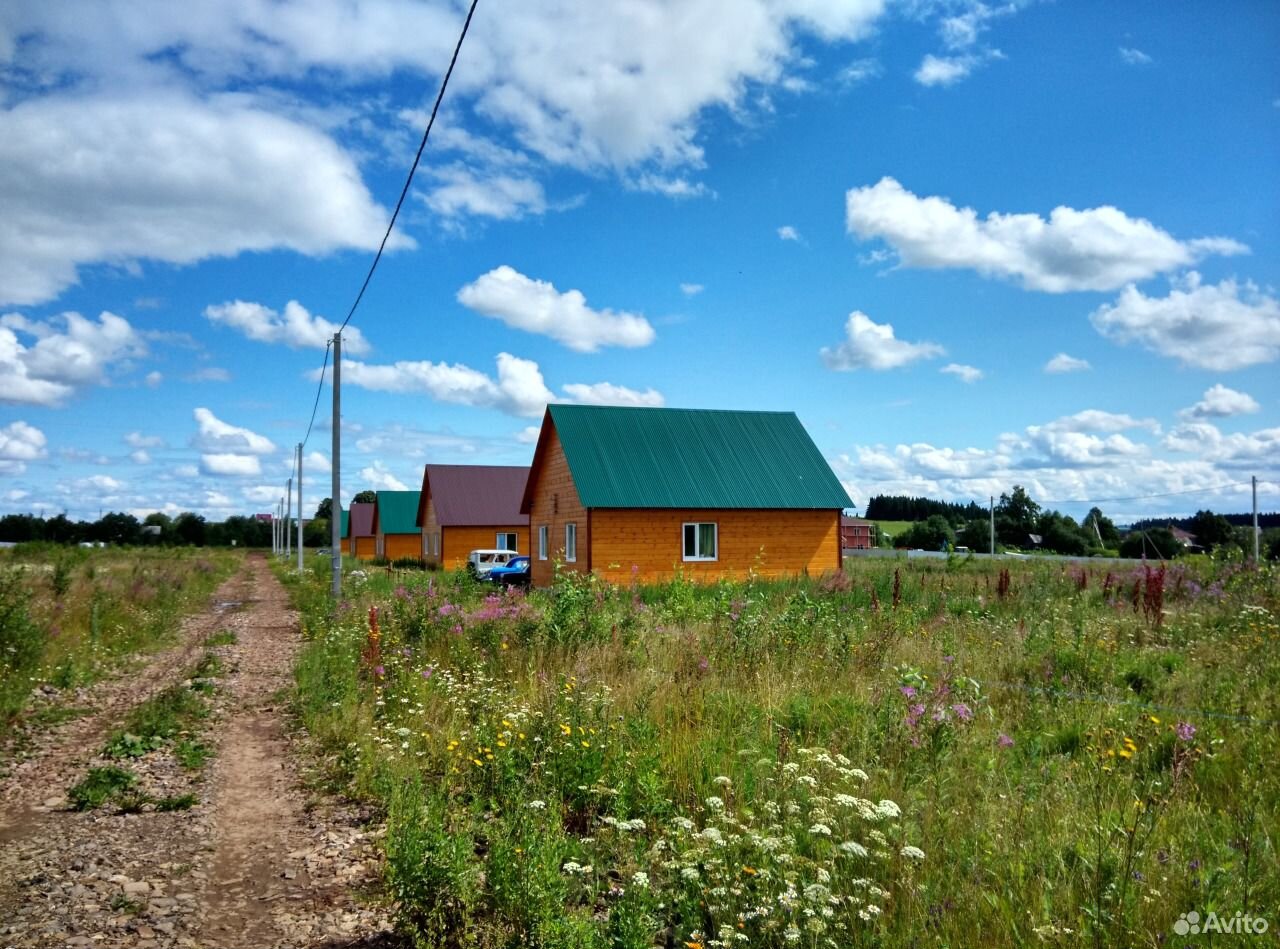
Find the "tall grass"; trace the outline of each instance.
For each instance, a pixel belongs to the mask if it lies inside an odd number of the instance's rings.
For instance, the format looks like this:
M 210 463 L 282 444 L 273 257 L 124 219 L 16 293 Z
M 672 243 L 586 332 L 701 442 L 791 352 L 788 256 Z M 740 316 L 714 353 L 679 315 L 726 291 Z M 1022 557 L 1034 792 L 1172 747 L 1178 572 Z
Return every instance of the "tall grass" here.
M 163 551 L 111 549 L 89 550 L 43 545 L 22 545 L 0 554 L 0 745 L 28 704 L 33 690 L 45 684 L 61 690 L 90 682 L 115 666 L 123 656 L 162 645 L 174 639 L 183 614 L 202 604 L 241 559 L 227 551 L 167 549 Z
M 1186 910 L 1273 913 L 1280 902 L 1275 816 L 1280 810 L 1280 683 L 1276 571 L 1204 559 L 1164 570 L 1036 563 L 990 564 L 960 559 L 922 564 L 864 560 L 821 580 L 618 587 L 566 573 L 551 590 L 499 595 L 460 576 L 379 571 L 347 581 L 345 602 L 330 604 L 319 575 L 290 579 L 309 637 L 298 668 L 298 702 L 309 729 L 320 740 L 336 782 L 387 808 L 387 874 L 407 933 L 429 946 L 1161 945 Z

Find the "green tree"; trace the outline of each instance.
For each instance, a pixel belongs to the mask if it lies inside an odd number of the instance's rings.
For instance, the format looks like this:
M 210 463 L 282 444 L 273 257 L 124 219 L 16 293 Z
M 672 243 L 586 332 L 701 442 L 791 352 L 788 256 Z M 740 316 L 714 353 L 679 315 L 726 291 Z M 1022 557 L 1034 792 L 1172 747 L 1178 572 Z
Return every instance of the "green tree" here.
M 109 512 L 91 526 L 90 532 L 93 540 L 119 545 L 132 545 L 138 543 L 140 536 L 140 525 L 136 517 L 128 513 Z
M 376 492 L 373 490 L 363 490 L 355 495 L 353 499 L 353 503 L 374 503 L 376 500 Z
M 304 544 L 308 547 L 326 547 L 331 545 L 330 519 L 317 517 L 308 522 L 304 527 Z
M 985 553 L 990 553 L 990 523 L 987 517 L 971 519 L 966 523 L 960 532 L 959 539 L 974 552 Z
M 1131 531 L 1122 541 L 1119 550 L 1121 556 L 1135 559 L 1145 557 L 1149 559 L 1171 559 L 1183 552 L 1183 547 L 1168 528 L 1156 527 L 1148 529 Z
M 173 521 L 173 530 L 180 543 L 192 546 L 204 546 L 206 542 L 207 523 L 204 517 L 190 512 L 183 512 Z
M 1196 511 L 1187 526 L 1187 530 L 1195 536 L 1197 544 L 1207 551 L 1211 551 L 1217 547 L 1230 542 L 1233 538 L 1233 527 L 1227 519 L 1208 510 Z
M 326 496 L 319 504 L 313 516 L 316 519 L 322 519 L 327 520 L 331 518 L 332 514 L 332 499 Z
M 916 523 L 898 539 L 900 546 L 929 550 L 941 550 L 954 542 L 954 532 L 948 520 L 942 515 L 936 514 L 928 517 L 925 521 Z
M 1085 530 L 1094 535 L 1095 541 L 1100 539 L 1101 546 L 1111 549 L 1118 548 L 1121 540 L 1120 533 L 1112 520 L 1104 516 L 1099 507 L 1095 506 L 1087 514 L 1082 525 Z

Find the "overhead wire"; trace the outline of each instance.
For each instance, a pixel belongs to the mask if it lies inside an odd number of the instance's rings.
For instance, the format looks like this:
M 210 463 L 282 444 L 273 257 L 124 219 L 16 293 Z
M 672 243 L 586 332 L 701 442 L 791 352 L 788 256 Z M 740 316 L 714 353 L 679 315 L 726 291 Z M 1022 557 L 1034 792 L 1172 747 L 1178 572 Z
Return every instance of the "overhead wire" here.
M 329 353 L 332 347 L 332 339 L 326 343 L 325 355 L 320 375 L 317 386 L 316 394 L 312 412 L 301 447 L 305 448 L 313 427 L 323 387 L 328 364 Z

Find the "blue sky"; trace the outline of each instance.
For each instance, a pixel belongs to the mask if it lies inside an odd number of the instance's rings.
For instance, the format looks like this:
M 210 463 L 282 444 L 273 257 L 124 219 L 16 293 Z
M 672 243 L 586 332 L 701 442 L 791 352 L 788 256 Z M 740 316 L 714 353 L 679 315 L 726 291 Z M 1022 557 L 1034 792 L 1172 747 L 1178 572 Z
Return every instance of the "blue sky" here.
M 346 337 L 343 490 L 418 485 L 423 462 L 525 463 L 546 401 L 796 410 L 860 508 L 877 492 L 979 501 L 1023 483 L 1036 499 L 1078 516 L 1096 501 L 1119 521 L 1152 513 L 1246 510 L 1252 474 L 1264 509 L 1280 508 L 1280 70 L 1280 9 L 1272 3 L 1015 3 L 768 0 L 536 4 L 482 0 L 394 240 Z M 308 424 L 326 339 L 350 306 L 397 196 L 465 11 L 455 3 L 395 0 L 235 0 L 197 5 L 19 0 L 0 12 L 0 512 L 198 511 L 213 518 L 271 509 Z M 329 389 L 306 448 L 306 510 L 328 493 Z

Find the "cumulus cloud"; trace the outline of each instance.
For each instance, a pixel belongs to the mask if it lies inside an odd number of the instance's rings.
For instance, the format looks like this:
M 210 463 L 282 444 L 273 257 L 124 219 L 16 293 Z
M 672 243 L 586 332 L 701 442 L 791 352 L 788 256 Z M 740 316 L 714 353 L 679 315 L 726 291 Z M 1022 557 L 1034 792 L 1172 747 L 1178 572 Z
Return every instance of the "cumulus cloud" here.
M 457 300 L 465 306 L 485 316 L 497 319 L 514 328 L 551 337 L 571 349 L 581 352 L 593 352 L 604 346 L 641 347 L 650 344 L 656 336 L 651 325 L 642 315 L 608 309 L 596 310 L 589 307 L 583 294 L 575 288 L 561 293 L 549 282 L 530 278 L 503 264 L 458 290 Z
M 344 362 L 343 382 L 372 390 L 402 393 L 423 393 L 439 401 L 493 409 L 512 415 L 531 418 L 540 416 L 549 402 L 582 402 L 589 404 L 661 405 L 664 397 L 653 389 L 640 391 L 605 383 L 564 385 L 565 397 L 557 397 L 547 386 L 537 363 L 504 352 L 497 355 L 497 379 L 462 364 L 433 363 L 428 361 L 402 361 L 388 365 L 372 365 L 353 360 Z M 317 369 L 310 378 L 319 378 Z
M 1273 465 L 1280 452 L 1280 426 L 1249 433 L 1237 433 L 1225 434 L 1210 422 L 1198 421 L 1184 424 L 1173 429 L 1164 439 L 1164 446 L 1171 451 L 1190 454 L 1199 459 L 1232 468 L 1266 466 Z
M 801 236 L 795 227 L 790 225 L 785 225 L 777 228 L 777 234 L 779 238 L 785 241 L 801 241 Z
M 162 447 L 165 443 L 162 436 L 154 435 L 145 435 L 139 431 L 131 431 L 124 436 L 124 440 L 127 445 L 136 449 L 145 449 Z
M 53 406 L 60 405 L 78 389 L 88 385 L 105 383 L 109 370 L 146 353 L 146 347 L 139 335 L 124 317 L 103 311 L 96 322 L 71 311 L 48 320 L 32 320 L 14 312 L 0 316 L 0 402 Z
M 958 208 L 943 196 L 919 197 L 888 176 L 874 185 L 852 189 L 846 193 L 846 222 L 848 231 L 862 240 L 883 239 L 893 248 L 903 266 L 928 269 L 971 268 L 984 275 L 1015 280 L 1026 288 L 1054 293 L 1081 290 L 1109 290 L 1187 265 L 1209 254 L 1247 254 L 1248 247 L 1224 236 L 1180 241 L 1143 218 L 1132 218 L 1111 205 L 1082 210 L 1056 207 L 1047 220 L 1037 214 L 993 212 L 981 219 L 973 208 Z
M 262 472 L 259 456 L 236 453 L 206 453 L 201 455 L 200 466 L 201 472 L 207 475 L 241 477 L 260 476 Z
M 1016 12 L 1016 5 L 1011 3 L 995 7 L 977 1 L 958 13 L 944 17 L 939 22 L 939 36 L 948 51 L 947 55 L 926 54 L 913 76 L 916 82 L 925 86 L 949 86 L 967 77 L 978 67 L 988 61 L 1003 58 L 1003 54 L 997 49 L 981 44 L 980 40 L 992 21 Z
M 1073 357 L 1065 353 L 1058 353 L 1045 364 L 1043 371 L 1050 374 L 1062 374 L 1088 370 L 1092 368 L 1088 361 L 1080 358 Z
M 1101 306 L 1090 317 L 1095 328 L 1107 338 L 1123 343 L 1134 342 L 1161 355 L 1173 358 L 1188 366 L 1223 371 L 1274 361 L 1280 356 L 1280 299 L 1259 289 L 1255 284 L 1227 279 L 1216 285 L 1204 284 L 1194 270 L 1175 282 L 1166 297 L 1148 297 L 1131 284 L 1124 289 L 1114 303 Z
M 158 371 L 150 371 L 144 378 L 144 383 L 150 388 L 155 388 L 159 386 L 163 380 L 163 374 Z
M 193 446 L 206 452 L 261 455 L 276 452 L 276 446 L 271 440 L 246 428 L 229 424 L 216 417 L 212 411 L 204 407 L 199 407 L 194 410 L 193 414 L 198 426 L 198 433 L 193 442 Z
M 287 249 L 314 256 L 345 248 L 375 249 L 389 215 L 371 199 L 353 159 L 327 135 L 301 122 L 245 105 L 235 96 L 209 101 L 181 94 L 150 91 L 145 94 L 55 95 L 25 101 L 0 113 L 0 164 L 9 172 L 0 179 L 0 204 L 7 210 L 0 220 L 0 302 L 27 304 L 49 301 L 78 280 L 79 267 L 96 264 L 129 265 L 145 258 L 180 264 L 256 250 Z M 392 236 L 395 248 L 412 245 L 404 236 Z
M 1132 47 L 1126 47 L 1122 46 L 1118 50 L 1121 58 L 1126 64 L 1143 66 L 1152 64 L 1154 61 L 1150 55 L 1139 49 Z
M 498 220 L 515 220 L 544 213 L 548 207 L 543 185 L 531 175 L 492 170 L 479 172 L 460 163 L 429 170 L 429 177 L 433 182 L 421 198 L 432 211 L 447 219 L 466 217 L 482 217 Z
M 0 428 L 0 474 L 19 475 L 25 472 L 27 463 L 44 458 L 47 454 L 47 438 L 41 430 L 20 419 Z
M 705 288 L 702 284 L 692 283 L 680 283 L 680 291 L 686 296 L 694 296 L 703 292 Z
M 185 381 L 194 383 L 207 382 L 229 382 L 231 378 L 230 372 L 224 368 L 218 367 L 204 367 L 184 376 Z
M 963 364 L 951 363 L 939 369 L 941 373 L 954 375 L 965 383 L 973 383 L 985 377 L 983 371 L 975 367 Z
M 978 57 L 970 55 L 954 56 L 937 56 L 933 54 L 927 54 L 913 75 L 916 82 L 925 86 L 948 86 L 966 78 L 981 61 Z
M 150 464 L 152 460 L 151 455 L 144 449 L 137 449 L 129 454 L 130 459 L 135 463 L 141 465 Z
M 286 304 L 282 313 L 256 302 L 237 300 L 206 307 L 203 315 L 213 323 L 231 327 L 252 340 L 267 343 L 281 343 L 292 348 L 304 347 L 324 350 L 339 329 L 339 325 L 311 313 L 294 299 Z M 369 351 L 369 345 L 359 328 L 348 326 L 343 332 L 343 352 L 361 356 Z
M 1239 415 L 1257 413 L 1260 409 L 1260 405 L 1254 398 L 1246 393 L 1231 389 L 1219 383 L 1205 391 L 1203 399 L 1192 406 L 1182 410 L 1178 413 L 1181 418 L 1188 419 L 1226 418 Z
M 364 468 L 359 473 L 360 483 L 373 490 L 408 490 L 408 486 L 389 471 L 381 460 L 375 460 L 372 465 Z
M 934 358 L 944 354 L 945 350 L 940 345 L 930 342 L 910 342 L 896 338 L 893 326 L 887 323 L 877 324 L 861 311 L 853 311 L 846 322 L 846 339 L 834 347 L 822 347 L 820 356 L 828 368 L 839 371 L 848 371 L 864 368 L 875 370 L 887 370 L 901 367 L 919 360 Z

